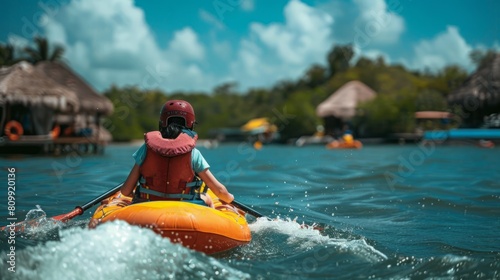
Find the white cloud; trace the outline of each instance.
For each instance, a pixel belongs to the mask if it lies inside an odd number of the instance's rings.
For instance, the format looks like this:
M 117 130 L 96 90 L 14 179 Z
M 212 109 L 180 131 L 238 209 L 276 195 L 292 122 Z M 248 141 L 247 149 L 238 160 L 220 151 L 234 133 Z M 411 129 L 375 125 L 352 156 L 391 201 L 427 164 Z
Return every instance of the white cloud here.
M 182 28 L 182 30 L 175 32 L 173 40 L 169 43 L 169 50 L 175 53 L 175 55 L 179 55 L 186 59 L 200 60 L 204 58 L 204 54 L 205 52 L 203 47 L 198 40 L 197 34 L 189 27 Z
M 227 59 L 225 60 L 230 60 L 232 56 L 232 49 L 231 45 L 229 41 L 219 40 L 213 40 L 211 44 L 212 49 L 215 54 L 220 58 Z
M 111 84 L 124 85 L 137 85 L 145 88 L 158 87 L 168 91 L 180 89 L 185 90 L 209 90 L 222 81 L 238 81 L 244 90 L 250 87 L 269 86 L 283 79 L 297 79 L 314 63 L 325 64 L 327 54 L 334 42 L 342 44 L 356 42 L 357 51 L 355 59 L 362 55 L 371 58 L 382 56 L 388 63 L 392 60 L 387 50 L 398 41 L 404 31 L 404 21 L 398 14 L 403 7 L 392 7 L 382 0 L 348 2 L 332 0 L 329 6 L 310 6 L 298 0 L 290 0 L 283 9 L 284 21 L 267 23 L 254 22 L 249 25 L 248 33 L 234 41 L 225 37 L 227 31 L 220 19 L 204 10 L 198 10 L 198 17 L 212 26 L 206 43 L 202 42 L 199 34 L 190 26 L 171 31 L 172 39 L 159 45 L 146 21 L 143 11 L 134 5 L 132 0 L 73 0 L 51 17 L 46 19 L 44 29 L 49 41 L 65 44 L 65 56 L 73 68 L 99 90 L 107 89 Z M 458 64 L 470 69 L 469 53 L 472 48 L 461 36 L 457 28 L 452 26 L 433 38 L 421 41 L 415 45 L 413 57 L 397 58 L 411 69 L 439 69 L 448 64 Z M 249 10 L 254 5 L 239 1 L 239 8 Z M 361 41 L 361 35 L 355 33 L 356 29 L 364 31 L 367 41 Z M 498 41 L 494 47 L 499 48 Z
M 225 28 L 225 26 L 216 16 L 209 12 L 203 9 L 200 9 L 199 12 L 199 16 L 204 22 L 208 23 L 213 26 L 220 30 L 224 30 Z
M 238 56 L 238 64 L 241 64 L 243 67 L 239 69 L 245 70 L 246 74 L 250 75 L 251 77 L 258 78 L 260 77 L 260 74 L 263 74 L 261 70 L 263 64 L 262 61 L 262 51 L 260 47 L 255 43 L 249 40 L 245 39 L 242 40 Z
M 252 24 L 251 31 L 268 47 L 275 50 L 277 54 L 284 62 L 301 65 L 312 60 L 323 59 L 326 50 L 331 47 L 330 26 L 333 20 L 328 14 L 324 13 L 297 0 L 292 0 L 286 6 L 284 10 L 286 24 L 273 23 L 266 26 L 259 23 Z
M 8 37 L 7 42 L 13 46 L 17 49 L 21 50 L 30 45 L 31 42 L 27 39 L 16 34 L 10 33 L 9 33 Z
M 365 0 L 354 0 L 359 10 L 359 16 L 356 23 L 354 23 L 355 27 L 356 36 L 354 40 L 359 42 L 355 42 L 361 49 L 364 45 L 372 43 L 377 44 L 392 44 L 397 42 L 405 29 L 404 19 L 396 13 L 402 11 L 403 7 L 393 3 L 389 8 L 384 0 L 373 0 L 369 1 Z
M 361 56 L 370 57 L 381 55 L 388 61 L 388 55 L 381 52 L 401 43 L 401 37 L 405 30 L 405 23 L 404 19 L 400 14 L 406 7 L 402 1 L 382 0 L 361 0 L 345 1 L 331 0 L 319 4 L 316 9 L 329 13 L 334 19 L 334 23 L 330 27 L 332 35 L 336 44 L 352 44 L 355 54 L 354 61 Z
M 160 48 L 146 22 L 142 10 L 134 6 L 133 1 L 115 0 L 111 1 L 89 0 L 73 0 L 52 17 L 46 19 L 45 32 L 51 42 L 65 44 L 65 57 L 74 69 L 99 90 L 104 90 L 112 84 L 123 85 L 135 85 L 146 88 L 161 88 L 165 90 L 180 89 L 202 89 L 212 85 L 214 78 L 208 73 L 203 73 L 201 65 L 205 57 L 205 48 L 200 42 L 195 31 L 188 27 L 173 32 L 173 39 L 167 44 L 167 48 Z
M 472 50 L 472 48 L 460 34 L 458 28 L 453 26 L 448 26 L 446 31 L 437 35 L 433 39 L 420 41 L 414 48 L 415 56 L 411 68 L 420 69 L 439 70 L 445 66 L 452 64 L 456 64 L 462 66 L 466 69 L 471 70 L 473 65 L 470 59 L 469 55 Z
M 242 85 L 260 86 L 269 84 L 283 78 L 295 78 L 314 62 L 321 63 L 325 61 L 326 54 L 332 45 L 330 27 L 333 21 L 331 16 L 319 10 L 309 6 L 297 0 L 292 0 L 284 7 L 285 23 L 271 23 L 266 25 L 261 23 L 252 23 L 250 27 L 250 34 L 240 41 L 237 61 L 232 64 L 233 75 L 236 80 L 240 80 Z
M 253 11 L 254 9 L 255 3 L 254 5 L 254 0 L 240 0 L 241 9 L 245 11 Z
M 499 41 L 495 41 L 492 48 L 497 51 L 500 51 L 500 43 Z
M 218 38 L 218 32 L 226 29 L 221 19 L 202 9 L 198 11 L 199 18 L 213 27 L 210 44 L 205 47 L 196 31 L 191 26 L 171 31 L 172 39 L 160 47 L 146 21 L 144 12 L 133 4 L 133 0 L 113 0 L 109 1 L 89 0 L 73 0 L 68 4 L 62 7 L 58 13 L 47 19 L 44 28 L 47 37 L 52 41 L 64 44 L 66 49 L 65 56 L 73 68 L 99 90 L 107 89 L 111 84 L 124 85 L 133 84 L 147 88 L 158 87 L 168 91 L 173 89 L 194 90 L 208 90 L 221 81 L 236 80 L 245 89 L 251 86 L 269 86 L 282 79 L 295 79 L 302 75 L 307 68 L 314 63 L 324 64 L 327 53 L 334 43 L 332 31 L 334 26 L 333 16 L 327 13 L 320 7 L 312 7 L 298 0 L 290 0 L 283 9 L 284 22 L 261 23 L 257 22 L 251 23 L 247 34 L 242 36 L 238 44 Z M 383 11 L 388 15 L 393 15 L 385 3 L 378 0 L 375 4 L 362 6 L 368 11 Z M 255 7 L 254 0 L 239 0 L 232 8 L 238 8 L 244 11 L 252 11 Z M 390 41 L 385 33 L 380 31 L 380 40 Z M 350 3 L 350 10 L 358 12 L 357 6 Z M 368 19 L 371 13 L 366 12 L 363 18 Z

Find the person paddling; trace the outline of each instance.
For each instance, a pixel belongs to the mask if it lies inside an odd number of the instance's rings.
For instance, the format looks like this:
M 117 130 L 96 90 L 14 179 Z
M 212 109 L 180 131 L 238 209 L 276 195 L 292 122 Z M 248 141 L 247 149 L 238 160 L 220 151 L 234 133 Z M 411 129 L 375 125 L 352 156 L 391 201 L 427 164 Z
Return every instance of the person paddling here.
M 209 165 L 195 145 L 198 137 L 194 131 L 195 113 L 191 104 L 183 100 L 170 100 L 165 103 L 161 111 L 159 123 L 159 131 L 153 131 L 145 134 L 145 142 L 133 155 L 135 163 L 121 189 L 123 195 L 130 196 L 135 190 L 133 203 L 157 200 L 182 200 L 196 203 L 201 202 L 213 208 L 213 203 L 210 197 L 205 194 L 204 190 L 199 190 L 201 184 L 197 178 L 198 176 L 223 202 L 230 203 L 235 199 L 223 184 L 218 181 L 209 169 Z

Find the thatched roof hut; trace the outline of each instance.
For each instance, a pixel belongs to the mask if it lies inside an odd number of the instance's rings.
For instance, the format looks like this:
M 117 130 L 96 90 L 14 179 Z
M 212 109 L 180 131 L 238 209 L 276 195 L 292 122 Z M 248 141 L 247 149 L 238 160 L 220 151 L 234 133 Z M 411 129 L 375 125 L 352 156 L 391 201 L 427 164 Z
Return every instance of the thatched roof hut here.
M 355 116 L 357 106 L 359 102 L 367 101 L 375 98 L 376 94 L 373 90 L 361 82 L 357 81 L 350 81 L 337 90 L 327 99 L 318 105 L 316 112 L 318 116 L 323 118 L 332 116 L 344 120 L 342 121 L 347 121 L 351 119 Z
M 0 68 L 0 104 L 20 104 L 26 106 L 41 106 L 62 112 L 78 112 L 80 103 L 77 96 L 73 91 L 49 78 L 42 73 L 38 71 L 29 63 L 22 61 L 12 66 Z
M 454 116 L 452 113 L 444 111 L 419 111 L 414 114 L 416 119 L 450 119 L 454 117 Z
M 35 67 L 57 82 L 73 90 L 78 96 L 80 103 L 80 113 L 106 115 L 111 115 L 114 109 L 112 102 L 105 97 L 99 94 L 77 74 L 64 64 L 60 62 L 43 61 L 37 64 Z
M 482 67 L 475 72 L 464 82 L 462 86 L 451 93 L 448 97 L 448 101 L 450 105 L 458 105 L 462 107 L 467 114 L 465 117 L 471 125 L 477 125 L 483 121 L 483 117 L 490 114 L 500 112 L 500 54 L 496 54 L 492 60 L 488 62 Z
M 349 127 L 351 126 L 350 122 L 356 114 L 357 107 L 360 102 L 368 101 L 376 97 L 376 92 L 361 82 L 359 81 L 350 81 L 341 87 L 325 100 L 317 106 L 316 111 L 317 116 L 323 118 L 324 124 L 324 134 L 328 136 L 338 137 L 342 135 L 347 129 L 352 130 L 359 136 L 358 129 L 354 127 Z

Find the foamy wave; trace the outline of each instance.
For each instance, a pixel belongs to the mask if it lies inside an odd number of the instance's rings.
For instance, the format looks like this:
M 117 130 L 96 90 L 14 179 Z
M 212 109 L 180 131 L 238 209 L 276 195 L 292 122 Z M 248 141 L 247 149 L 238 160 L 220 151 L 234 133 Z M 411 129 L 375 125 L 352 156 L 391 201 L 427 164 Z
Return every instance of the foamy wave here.
M 42 245 L 28 248 L 17 253 L 16 262 L 16 273 L 3 272 L 10 279 L 132 279 L 250 279 L 249 275 L 234 269 L 206 255 L 192 251 L 180 245 L 171 243 L 168 239 L 164 239 L 150 230 L 136 227 L 120 221 L 104 224 L 93 230 L 74 228 L 60 231 L 61 241 L 50 241 Z M 2 257 L 4 262 L 6 257 Z
M 295 220 L 288 219 L 284 220 L 279 218 L 272 220 L 265 218 L 259 218 L 256 222 L 250 225 L 251 231 L 256 233 L 270 231 L 288 235 L 287 243 L 290 245 L 298 246 L 302 249 L 306 249 L 321 244 L 325 244 L 331 239 L 327 236 L 322 235 L 320 231 L 316 229 L 314 224 L 312 225 L 300 224 Z
M 57 231 L 70 224 L 65 224 L 59 221 L 47 218 L 46 214 L 39 205 L 36 205 L 36 208 L 29 210 L 24 220 L 18 223 L 12 227 L 6 227 L 2 230 L 7 235 L 11 230 L 16 233 L 14 234 L 18 237 L 32 240 L 43 239 L 54 234 L 57 235 Z
M 316 224 L 311 225 L 301 224 L 295 220 L 287 219 L 279 219 L 272 220 L 264 218 L 259 218 L 256 222 L 250 225 L 251 230 L 256 236 L 257 243 L 259 239 L 258 235 L 264 235 L 268 232 L 275 234 L 286 235 L 287 251 L 305 251 L 314 249 L 320 246 L 327 246 L 335 248 L 340 252 L 348 252 L 371 262 L 376 262 L 386 260 L 387 256 L 367 243 L 365 239 L 357 237 L 352 237 L 355 239 L 343 239 L 333 238 L 325 234 L 318 228 Z M 279 248 L 272 249 L 265 245 L 262 247 L 267 247 L 266 250 L 273 251 L 273 255 L 279 255 Z

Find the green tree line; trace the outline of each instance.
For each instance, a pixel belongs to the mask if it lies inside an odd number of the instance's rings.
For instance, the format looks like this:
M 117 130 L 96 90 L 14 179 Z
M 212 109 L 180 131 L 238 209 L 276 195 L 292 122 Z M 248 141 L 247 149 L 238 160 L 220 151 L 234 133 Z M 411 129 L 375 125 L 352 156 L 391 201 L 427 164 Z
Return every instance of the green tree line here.
M 238 128 L 252 118 L 266 117 L 278 126 L 282 141 L 315 133 L 317 126 L 323 124 L 323 120 L 316 116 L 316 107 L 344 84 L 353 80 L 359 80 L 377 92 L 377 97 L 373 100 L 359 105 L 359 113 L 353 121 L 353 125 L 363 127 L 365 136 L 374 137 L 386 137 L 392 133 L 411 132 L 415 130 L 414 112 L 424 110 L 451 111 L 446 101 L 447 95 L 462 84 L 469 74 L 464 69 L 455 65 L 448 66 L 437 72 L 425 72 L 411 71 L 400 65 L 389 65 L 382 58 L 374 59 L 363 57 L 352 63 L 355 54 L 351 45 L 342 45 L 333 47 L 326 57 L 325 66 L 315 64 L 309 67 L 299 79 L 280 81 L 268 88 L 252 88 L 244 92 L 238 92 L 236 83 L 221 84 L 208 92 L 169 92 L 142 90 L 135 87 L 112 87 L 103 93 L 114 102 L 116 109 L 123 105 L 120 99 L 132 99 L 132 95 L 143 96 L 134 108 L 130 108 L 131 113 L 125 119 L 119 109 L 108 120 L 118 128 L 111 131 L 116 140 L 127 140 L 141 138 L 145 131 L 157 129 L 159 112 L 163 103 L 168 99 L 185 99 L 195 107 L 198 122 L 196 129 L 202 139 L 210 137 L 210 131 L 217 128 Z
M 463 83 L 468 76 L 466 70 L 456 65 L 449 65 L 436 72 L 424 71 L 412 71 L 399 64 L 388 65 L 382 57 L 375 59 L 361 57 L 354 62 L 355 51 L 351 45 L 334 45 L 325 57 L 324 65 L 314 64 L 304 71 L 303 76 L 295 80 L 282 80 L 267 88 L 252 88 L 240 93 L 237 83 L 228 83 L 219 85 L 207 92 L 168 92 L 142 89 L 136 86 L 110 87 L 102 93 L 112 101 L 115 107 L 114 113 L 106 119 L 104 124 L 111 132 L 115 141 L 125 141 L 142 138 L 145 132 L 157 129 L 159 112 L 165 101 L 169 99 L 184 99 L 190 102 L 195 109 L 197 122 L 196 129 L 201 138 L 209 138 L 211 130 L 219 128 L 238 128 L 252 118 L 267 117 L 277 126 L 283 141 L 305 135 L 312 135 L 323 121 L 316 116 L 316 107 L 334 92 L 346 83 L 353 80 L 359 80 L 377 92 L 377 98 L 358 106 L 359 112 L 352 122 L 354 126 L 362 127 L 366 137 L 385 137 L 392 133 L 411 132 L 415 130 L 414 112 L 424 110 L 451 111 L 456 110 L 448 106 L 446 99 L 449 94 Z M 25 47 L 21 52 L 24 56 L 15 56 L 15 47 L 0 44 L 0 65 L 11 65 L 22 59 L 35 63 L 42 60 L 60 60 L 65 50 L 60 45 L 50 49 L 47 40 L 43 38 L 35 38 L 35 48 Z M 483 67 L 496 52 L 475 50 L 470 54 L 477 67 Z

